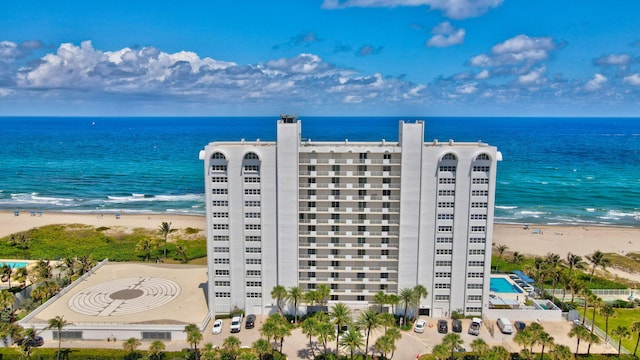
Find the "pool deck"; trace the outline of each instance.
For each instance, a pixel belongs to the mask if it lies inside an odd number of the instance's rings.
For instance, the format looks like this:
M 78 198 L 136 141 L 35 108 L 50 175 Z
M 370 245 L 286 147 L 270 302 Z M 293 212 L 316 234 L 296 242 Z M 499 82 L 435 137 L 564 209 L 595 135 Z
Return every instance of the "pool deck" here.
M 521 290 L 521 293 L 507 292 L 509 293 L 502 292 L 498 292 L 490 291 L 490 295 L 504 299 L 514 300 L 519 302 L 522 305 L 524 305 L 527 298 L 527 292 L 519 286 L 511 279 L 510 279 L 508 275 L 502 274 L 491 274 L 490 278 L 503 278 L 509 282 L 513 286 Z

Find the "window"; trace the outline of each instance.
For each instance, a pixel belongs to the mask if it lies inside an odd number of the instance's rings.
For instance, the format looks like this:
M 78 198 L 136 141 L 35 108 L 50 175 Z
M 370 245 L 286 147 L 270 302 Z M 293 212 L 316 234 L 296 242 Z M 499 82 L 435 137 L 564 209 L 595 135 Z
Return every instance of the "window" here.
M 452 202 L 438 202 L 438 208 L 452 208 L 454 207 L 454 203 Z
M 485 250 L 483 249 L 470 249 L 468 253 L 470 254 L 468 255 L 483 255 L 485 254 Z
M 229 270 L 215 270 L 215 275 L 218 276 L 229 276 Z
M 387 209 L 390 208 L 390 202 L 382 202 L 382 207 Z
M 309 244 L 316 243 L 316 238 L 314 237 L 309 237 L 307 240 Z
M 260 177 L 244 177 L 244 183 L 260 183 Z
M 316 194 L 316 190 L 314 189 L 308 189 L 307 191 L 307 195 L 310 196 L 315 196 Z
M 365 273 L 359 272 L 357 274 L 357 278 L 360 279 L 364 279 L 365 277 Z
M 389 153 L 384 153 L 383 155 L 383 159 L 387 160 L 391 159 L 391 154 Z
M 439 196 L 454 196 L 455 194 L 455 190 L 439 190 L 438 193 Z
M 483 288 L 483 284 L 477 284 L 469 283 L 471 284 L 467 284 L 467 289 L 481 289 Z
M 247 270 L 246 273 L 247 276 L 261 276 L 261 270 Z
M 448 260 L 444 261 L 445 260 L 438 260 L 440 261 L 436 261 L 436 266 L 452 266 L 452 261 Z
M 452 253 L 452 249 L 437 249 L 436 252 L 437 255 L 451 255 Z
M 439 178 L 439 184 L 454 184 L 456 183 L 455 178 Z
M 227 170 L 227 166 L 225 165 L 211 165 L 211 171 L 218 172 L 223 172 Z
M 472 190 L 472 196 L 488 196 L 488 190 Z
M 213 154 L 211 158 L 214 159 L 226 159 L 224 155 L 222 153 L 218 152 L 217 152 Z
M 212 201 L 212 206 L 228 206 L 228 201 L 224 200 L 216 200 Z
M 213 238 L 214 241 L 229 241 L 229 236 L 227 235 L 214 235 Z
M 220 298 L 229 298 L 230 296 L 230 292 L 216 292 L 215 295 L 215 297 Z
M 381 279 L 388 279 L 389 276 L 388 275 L 390 274 L 386 273 L 381 273 L 380 276 Z
M 389 238 L 385 237 L 381 238 L 381 244 L 389 244 Z
M 261 282 L 259 281 L 247 281 L 246 284 L 247 287 L 259 287 L 261 286 Z
M 228 280 L 218 280 L 214 282 L 215 286 L 230 286 L 230 281 Z
M 331 266 L 337 267 L 340 266 L 340 262 L 335 260 L 332 260 L 331 262 Z
M 449 278 L 451 277 L 451 273 L 449 272 L 436 272 L 435 275 L 435 277 L 440 278 Z
M 259 247 L 247 247 L 245 250 L 246 253 L 261 253 L 261 248 Z
M 452 238 L 442 237 L 437 237 L 436 239 L 436 243 L 452 243 Z
M 473 178 L 472 181 L 473 184 L 487 184 L 489 183 L 489 179 L 487 178 Z
M 244 165 L 244 172 L 259 172 L 260 168 L 260 166 L 258 165 Z
M 485 232 L 486 228 L 485 226 L 471 226 L 471 231 L 474 232 Z
M 261 293 L 257 292 L 247 292 L 246 295 L 247 298 L 261 298 Z
M 359 182 L 357 183 L 362 184 L 366 184 L 367 182 L 367 178 L 360 177 L 359 180 Z
M 246 264 L 249 265 L 261 265 L 261 259 L 259 259 L 247 258 L 245 261 Z
M 334 248 L 332 248 L 330 253 L 332 254 L 330 255 L 339 255 L 339 250 Z
M 307 167 L 307 171 L 310 172 L 316 171 L 316 169 L 315 165 L 308 165 Z
M 456 160 L 456 156 L 455 155 L 451 153 L 448 153 L 443 156 L 442 160 Z
M 382 171 L 385 172 L 390 172 L 391 170 L 391 166 L 387 165 L 385 165 L 382 167 Z
M 336 290 L 338 289 L 338 285 L 334 283 L 332 283 L 331 285 L 330 283 L 330 287 L 332 290 Z
M 438 226 L 438 232 L 452 232 L 453 227 L 451 226 Z
M 386 213 L 383 213 L 382 216 L 382 220 L 390 220 L 391 218 L 390 214 Z
M 316 231 L 316 226 L 314 225 L 308 225 L 307 228 L 308 231 L 313 232 L 311 231 Z
M 211 182 L 216 183 L 220 183 L 227 182 L 227 177 L 225 176 L 221 177 L 211 177 Z
M 468 266 L 474 266 L 483 267 L 484 265 L 484 261 L 469 261 L 468 264 Z
M 339 244 L 339 238 L 335 237 L 331 237 L 330 241 L 331 241 L 332 244 Z
M 224 188 L 222 189 L 218 188 L 216 189 L 212 189 L 212 194 L 215 195 L 227 195 L 228 193 L 228 189 Z
M 261 225 L 259 224 L 245 224 L 245 230 L 261 230 Z
M 454 215 L 452 214 L 438 214 L 437 217 L 438 220 L 452 220 L 454 219 Z
M 331 278 L 339 278 L 339 273 L 337 272 L 331 272 L 330 275 Z
M 465 310 L 466 313 L 480 313 L 482 311 L 481 307 L 466 307 Z
M 485 220 L 487 219 L 487 215 L 485 214 L 471 214 L 470 217 L 471 220 Z
M 228 218 L 228 213 L 226 212 L 214 212 L 213 215 L 214 218 Z
M 467 297 L 467 301 L 470 302 L 481 302 L 482 300 L 482 295 L 470 295 L 468 296 Z
M 334 184 L 340 184 L 340 178 L 336 177 L 334 177 L 331 179 L 331 183 Z
M 316 284 L 314 283 L 310 283 L 308 284 L 307 285 L 307 289 L 312 290 L 316 288 Z
M 215 258 L 214 261 L 215 264 L 228 264 L 230 263 L 230 259 L 226 258 Z
M 252 242 L 257 242 L 261 241 L 261 236 L 257 236 L 254 235 L 250 236 L 245 236 L 245 241 Z
M 338 301 L 339 300 L 339 296 L 337 295 L 330 295 L 330 300 L 334 301 Z
M 486 241 L 486 239 L 481 237 L 473 237 L 469 239 L 469 243 L 479 243 L 484 244 Z
M 314 260 L 308 260 L 307 262 L 307 266 L 312 267 L 312 266 L 316 266 L 316 261 Z
M 252 159 L 257 160 L 260 158 L 257 156 L 258 155 L 252 152 L 250 152 L 248 153 L 244 156 L 244 159 Z
M 316 206 L 316 202 L 312 201 L 313 202 L 309 202 L 307 203 L 309 208 L 315 208 Z
M 244 204 L 244 206 L 251 207 L 259 207 L 261 205 L 260 201 L 245 201 Z
M 357 301 L 363 301 L 365 300 L 365 296 L 363 295 L 357 295 Z
M 450 296 L 448 295 L 435 295 L 434 301 L 449 301 Z
M 361 189 L 359 190 L 358 191 L 358 195 L 361 196 L 366 196 L 367 194 L 367 190 Z
M 366 226 L 364 225 L 359 225 L 358 228 L 358 232 L 365 232 L 366 230 Z
M 472 208 L 487 208 L 487 203 L 485 202 L 472 202 L 471 205 Z
M 467 276 L 469 278 L 482 278 L 484 277 L 484 273 L 480 272 L 470 272 L 472 273 L 468 273 Z
M 365 209 L 366 207 L 366 202 L 359 202 L 358 204 L 358 208 L 361 209 Z
M 357 243 L 360 244 L 365 244 L 366 242 L 366 238 L 362 237 L 358 237 L 357 239 Z
M 489 172 L 490 170 L 490 166 L 473 166 L 473 171 L 476 172 Z
M 359 155 L 359 159 L 363 160 L 366 159 L 367 159 L 368 155 L 367 153 L 360 153 Z
M 336 213 L 332 213 L 331 215 L 331 219 L 334 220 L 340 220 L 340 214 Z
M 316 273 L 314 272 L 307 272 L 307 277 L 311 278 L 315 278 L 316 277 Z
M 331 231 L 337 232 L 335 231 L 340 231 L 340 226 L 338 225 L 331 225 Z
M 454 172 L 456 171 L 456 167 L 454 166 L 446 166 L 442 165 L 440 166 L 439 167 L 439 171 L 442 172 Z
M 308 178 L 307 180 L 308 184 L 314 184 L 316 183 L 316 179 L 314 178 Z
M 382 225 L 381 227 L 381 231 L 384 232 L 389 232 L 390 228 L 388 225 Z
M 489 156 L 488 155 L 483 153 L 483 154 L 478 155 L 476 158 L 476 160 L 490 160 Z
M 450 289 L 451 285 L 452 284 L 446 283 L 437 283 L 433 286 L 437 289 Z
M 229 247 L 214 247 L 214 252 L 227 253 L 229 252 Z
M 382 181 L 383 179 L 382 183 L 385 184 L 391 184 L 391 179 L 389 178 L 383 178 Z
M 382 191 L 382 195 L 385 196 L 390 196 L 391 194 L 391 190 L 387 189 L 383 189 Z
M 366 250 L 362 249 L 358 249 L 357 253 L 358 253 L 359 256 L 363 256 L 366 255 Z
M 142 332 L 142 340 L 162 340 L 171 341 L 171 332 L 155 331 L 150 331 L 148 332 Z M 63 333 L 63 338 L 67 338 L 64 335 L 64 330 Z M 54 339 L 56 339 L 55 336 Z
M 340 202 L 336 201 L 332 201 L 334 202 L 331 202 L 331 207 L 335 208 L 339 208 L 340 206 Z
M 388 256 L 389 254 L 389 250 L 387 249 L 382 249 L 381 251 L 381 255 L 384 256 Z
M 227 230 L 229 229 L 229 225 L 227 224 L 213 224 L 213 229 L 216 230 Z
M 332 195 L 335 196 L 340 196 L 340 189 L 332 189 L 331 192 Z
M 315 255 L 316 253 L 316 249 L 307 249 L 307 254 L 310 255 Z
M 340 170 L 340 165 L 332 165 L 332 171 L 337 172 L 341 171 Z

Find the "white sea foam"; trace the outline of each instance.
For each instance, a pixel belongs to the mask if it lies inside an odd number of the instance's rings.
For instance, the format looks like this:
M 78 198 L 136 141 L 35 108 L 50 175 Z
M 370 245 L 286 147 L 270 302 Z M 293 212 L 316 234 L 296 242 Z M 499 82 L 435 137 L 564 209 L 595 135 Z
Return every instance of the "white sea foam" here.
M 585 210 L 588 212 L 595 212 L 595 208 L 586 208 Z
M 519 207 L 516 206 L 495 206 L 496 209 L 515 209 Z

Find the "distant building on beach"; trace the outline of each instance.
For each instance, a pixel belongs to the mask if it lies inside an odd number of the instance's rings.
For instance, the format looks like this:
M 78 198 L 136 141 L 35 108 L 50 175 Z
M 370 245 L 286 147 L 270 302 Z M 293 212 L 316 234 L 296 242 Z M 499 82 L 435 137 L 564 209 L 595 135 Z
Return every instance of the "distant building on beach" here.
M 199 154 L 204 163 L 206 189 L 209 307 L 213 313 L 227 313 L 237 307 L 249 313 L 265 314 L 277 309 L 270 293 L 276 284 L 288 288 L 298 286 L 304 291 L 314 290 L 320 283 L 330 286 L 330 303 L 343 302 L 351 306 L 363 308 L 373 304 L 373 295 L 380 291 L 398 295 L 402 289 L 422 285 L 428 290 L 428 297 L 420 300 L 420 313 L 434 317 L 449 316 L 453 310 L 479 316 L 488 305 L 496 168 L 501 155 L 496 148 L 481 142 L 468 143 L 424 141 L 425 124 L 421 121 L 409 123 L 400 120 L 398 141 L 356 142 L 347 141 L 319 142 L 301 139 L 301 120 L 283 115 L 277 123 L 277 141 L 212 142 Z

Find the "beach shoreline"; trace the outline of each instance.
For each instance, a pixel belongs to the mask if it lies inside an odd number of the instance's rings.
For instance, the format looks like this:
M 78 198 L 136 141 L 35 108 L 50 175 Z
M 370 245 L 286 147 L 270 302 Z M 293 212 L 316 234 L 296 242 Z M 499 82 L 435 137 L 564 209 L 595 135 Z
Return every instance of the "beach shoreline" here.
M 597 250 L 604 252 L 612 252 L 624 255 L 630 252 L 640 252 L 640 227 L 607 226 L 593 225 L 534 225 L 494 223 L 493 246 L 506 245 L 509 252 L 517 251 L 525 255 L 538 255 L 543 256 L 549 253 L 558 253 L 563 259 L 569 252 L 582 256 L 588 255 Z M 98 227 L 103 226 L 112 227 L 157 229 L 164 222 L 171 222 L 173 228 L 182 229 L 189 227 L 203 230 L 207 229 L 205 215 L 170 213 L 151 213 L 147 214 L 120 212 L 99 213 L 47 212 L 31 212 L 23 211 L 16 217 L 13 211 L 0 211 L 0 238 L 33 228 L 53 224 L 84 224 Z

